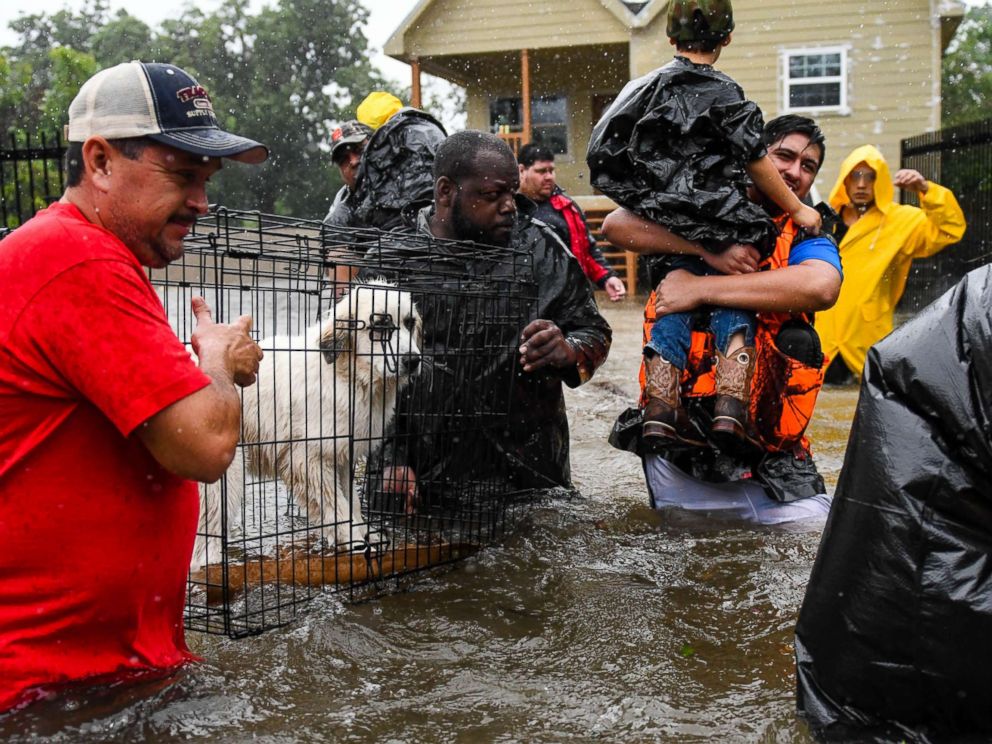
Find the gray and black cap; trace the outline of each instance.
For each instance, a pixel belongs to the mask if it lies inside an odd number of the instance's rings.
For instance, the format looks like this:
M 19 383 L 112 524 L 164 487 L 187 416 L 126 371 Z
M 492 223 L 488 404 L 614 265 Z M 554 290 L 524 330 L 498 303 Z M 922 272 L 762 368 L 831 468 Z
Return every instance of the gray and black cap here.
M 230 133 L 220 128 L 208 93 L 193 77 L 175 65 L 133 61 L 102 70 L 85 82 L 69 108 L 68 142 L 83 142 L 91 136 L 102 136 L 109 140 L 136 137 L 143 137 L 196 155 L 227 158 L 256 165 L 267 159 L 269 152 L 266 146 L 253 140 Z

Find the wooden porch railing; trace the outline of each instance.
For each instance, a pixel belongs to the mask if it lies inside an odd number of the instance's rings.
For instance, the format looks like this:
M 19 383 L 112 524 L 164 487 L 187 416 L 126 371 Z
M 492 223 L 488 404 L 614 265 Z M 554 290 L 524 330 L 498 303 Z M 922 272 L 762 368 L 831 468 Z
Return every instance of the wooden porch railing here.
M 497 136 L 508 144 L 516 158 L 519 154 L 519 152 L 525 143 L 523 132 L 512 132 L 510 133 L 498 133 Z
M 606 259 L 617 274 L 624 282 L 629 296 L 634 296 L 637 291 L 637 279 L 638 257 L 636 253 L 613 246 L 605 237 L 602 232 L 602 225 L 607 215 L 615 209 L 615 205 L 605 206 L 600 206 L 594 200 L 610 202 L 604 197 L 580 197 L 575 200 L 583 209 L 592 234 Z

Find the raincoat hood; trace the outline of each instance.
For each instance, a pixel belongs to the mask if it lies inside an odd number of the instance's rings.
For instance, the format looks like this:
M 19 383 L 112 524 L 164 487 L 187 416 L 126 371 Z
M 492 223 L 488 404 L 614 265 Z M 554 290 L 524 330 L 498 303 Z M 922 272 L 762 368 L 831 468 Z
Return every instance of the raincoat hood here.
M 403 108 L 402 102 L 393 95 L 383 91 L 376 91 L 369 94 L 356 109 L 356 117 L 359 122 L 373 129 L 377 130 Z
M 838 178 L 830 194 L 829 203 L 832 208 L 839 213 L 843 207 L 849 203 L 849 199 L 844 182 L 850 173 L 859 163 L 864 162 L 876 172 L 876 178 L 874 186 L 874 193 L 875 205 L 883 214 L 888 212 L 894 203 L 894 188 L 888 164 L 879 150 L 871 145 L 864 145 L 851 152 L 841 165 Z

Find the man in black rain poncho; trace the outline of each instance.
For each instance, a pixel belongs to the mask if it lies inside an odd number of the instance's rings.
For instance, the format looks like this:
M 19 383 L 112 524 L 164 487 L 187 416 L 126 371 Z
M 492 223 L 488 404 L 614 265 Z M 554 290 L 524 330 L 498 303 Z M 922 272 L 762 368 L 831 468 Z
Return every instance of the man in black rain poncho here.
M 444 415 L 431 416 L 431 411 L 450 412 L 453 405 L 446 393 L 429 393 L 426 382 L 415 383 L 418 410 L 411 411 L 400 402 L 395 435 L 384 447 L 385 489 L 406 496 L 409 508 L 417 488 L 468 478 L 496 480 L 503 491 L 571 487 L 568 428 L 561 383 L 575 388 L 590 379 L 607 355 L 613 334 L 600 313 L 579 264 L 547 226 L 526 216 L 528 201 L 516 196 L 520 177 L 512 151 L 497 136 L 469 130 L 450 136 L 438 150 L 435 165 L 434 205 L 420 210 L 413 225 L 394 233 L 367 256 L 369 264 L 402 262 L 407 274 L 430 267 L 401 237 L 405 234 L 471 242 L 472 256 L 452 252 L 452 261 L 464 261 L 469 274 L 514 271 L 536 285 L 537 299 L 523 326 L 504 324 L 495 343 L 520 352 L 509 354 L 468 381 L 451 387 L 459 394 L 478 395 L 480 390 L 510 387 L 510 419 L 503 430 L 453 442 L 445 431 Z M 435 359 L 458 355 L 458 348 L 449 348 L 453 333 L 462 332 L 444 319 L 459 318 L 456 294 L 446 295 L 439 281 L 432 291 L 414 295 L 423 317 L 423 346 Z M 516 270 L 505 263 L 486 263 L 487 246 L 506 246 L 518 257 Z M 465 251 L 465 244 L 433 244 L 435 251 Z M 382 275 L 381 271 L 366 268 L 365 275 Z
M 370 227 L 388 230 L 402 225 L 404 212 L 429 204 L 433 197 L 433 163 L 437 149 L 447 136 L 443 126 L 431 115 L 418 109 L 406 107 L 392 95 L 382 92 L 373 92 L 357 108 L 358 121 L 375 129 L 365 146 L 358 169 L 355 185 L 348 198 L 335 205 L 324 221 L 327 225 L 337 227 Z
M 798 621 L 796 643 L 799 709 L 815 729 L 845 740 L 879 734 L 912 741 L 989 741 L 992 736 L 992 463 L 992 330 L 988 318 L 992 300 L 992 267 L 973 270 L 957 286 L 869 350 L 860 395 L 844 465 Z M 890 732 L 864 730 L 886 726 Z

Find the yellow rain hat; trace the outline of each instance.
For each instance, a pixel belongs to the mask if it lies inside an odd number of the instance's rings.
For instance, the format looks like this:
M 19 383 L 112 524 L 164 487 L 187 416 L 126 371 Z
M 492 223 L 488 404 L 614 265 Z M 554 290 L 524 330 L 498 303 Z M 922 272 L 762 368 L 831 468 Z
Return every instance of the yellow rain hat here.
M 383 91 L 376 91 L 369 94 L 357 108 L 356 115 L 359 122 L 376 129 L 384 124 L 404 106 L 396 96 Z

